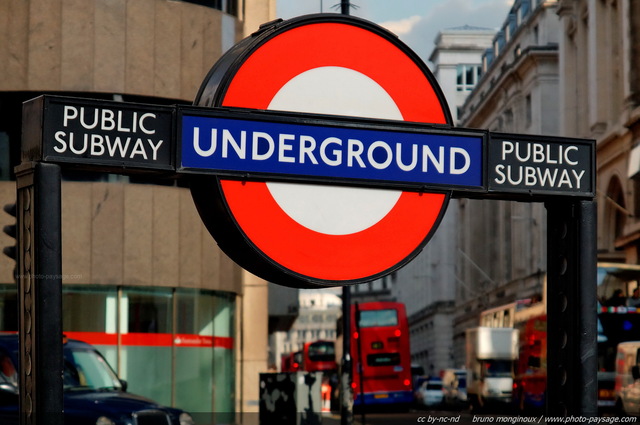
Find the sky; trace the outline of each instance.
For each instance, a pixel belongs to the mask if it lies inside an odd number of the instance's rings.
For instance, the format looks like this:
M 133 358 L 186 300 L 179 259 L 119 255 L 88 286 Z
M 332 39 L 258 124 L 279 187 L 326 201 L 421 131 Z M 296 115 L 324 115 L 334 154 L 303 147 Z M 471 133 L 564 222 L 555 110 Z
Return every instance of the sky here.
M 351 15 L 366 19 L 387 28 L 394 33 L 426 62 L 434 47 L 434 40 L 440 30 L 467 25 L 481 27 L 498 29 L 505 20 L 514 0 L 351 0 Z M 277 0 L 277 17 L 285 19 L 312 13 L 340 13 L 340 0 Z

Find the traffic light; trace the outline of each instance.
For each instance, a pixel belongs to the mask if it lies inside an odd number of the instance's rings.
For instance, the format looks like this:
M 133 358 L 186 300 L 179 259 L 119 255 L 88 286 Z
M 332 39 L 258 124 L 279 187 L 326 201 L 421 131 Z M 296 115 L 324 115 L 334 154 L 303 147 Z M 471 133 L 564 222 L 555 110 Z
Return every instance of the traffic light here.
M 17 229 L 17 225 L 15 220 L 13 224 L 5 225 L 3 228 L 3 232 L 7 235 L 14 239 L 14 244 L 11 246 L 5 246 L 3 249 L 3 253 L 7 256 L 15 261 L 17 260 L 17 250 L 16 245 Z M 16 203 L 11 204 L 6 204 L 3 209 L 8 214 L 16 218 Z M 14 278 L 16 277 L 17 269 L 17 263 L 14 269 Z

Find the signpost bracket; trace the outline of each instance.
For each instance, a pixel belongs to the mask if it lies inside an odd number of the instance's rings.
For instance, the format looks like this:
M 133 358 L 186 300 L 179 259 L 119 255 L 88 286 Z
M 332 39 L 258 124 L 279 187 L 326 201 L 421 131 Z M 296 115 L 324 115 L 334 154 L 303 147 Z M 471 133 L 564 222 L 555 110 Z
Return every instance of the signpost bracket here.
M 17 277 L 19 312 L 20 376 L 20 424 L 63 425 L 63 397 L 62 323 L 61 210 L 61 176 L 60 167 L 54 164 L 34 163 L 32 167 L 21 167 L 17 174 L 17 202 L 18 242 L 19 252 L 17 256 L 18 273 Z
M 547 211 L 547 268 L 548 272 L 547 291 L 547 403 L 547 415 L 597 417 L 597 320 L 596 280 L 597 276 L 596 201 L 556 200 L 545 204 Z

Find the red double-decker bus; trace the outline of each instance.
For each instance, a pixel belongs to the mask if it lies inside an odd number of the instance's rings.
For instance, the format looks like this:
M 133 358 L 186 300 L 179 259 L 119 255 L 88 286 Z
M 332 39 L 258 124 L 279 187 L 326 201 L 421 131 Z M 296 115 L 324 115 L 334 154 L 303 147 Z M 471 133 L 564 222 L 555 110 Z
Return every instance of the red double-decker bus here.
M 334 341 L 318 340 L 319 341 L 308 342 L 304 344 L 302 350 L 294 352 L 283 354 L 281 358 L 281 372 L 287 372 L 305 371 L 308 372 L 328 372 L 337 370 L 335 347 Z
M 293 353 L 286 353 L 281 356 L 281 372 L 295 372 L 300 370 L 301 364 L 300 366 L 302 356 L 301 352 L 297 352 Z
M 302 352 L 302 370 L 310 372 L 323 371 L 335 371 L 337 368 L 335 348 L 335 343 L 332 341 L 319 340 L 317 341 L 305 343 Z
M 408 323 L 404 304 L 393 302 L 367 302 L 353 305 L 351 311 L 351 321 L 353 325 L 351 334 L 352 382 L 354 397 L 354 406 L 362 407 L 383 404 L 408 406 L 413 402 L 413 398 Z
M 521 410 L 544 412 L 546 397 L 547 365 L 547 315 L 543 313 L 516 323 L 516 327 L 519 331 L 519 355 L 514 372 L 513 395 L 514 405 Z

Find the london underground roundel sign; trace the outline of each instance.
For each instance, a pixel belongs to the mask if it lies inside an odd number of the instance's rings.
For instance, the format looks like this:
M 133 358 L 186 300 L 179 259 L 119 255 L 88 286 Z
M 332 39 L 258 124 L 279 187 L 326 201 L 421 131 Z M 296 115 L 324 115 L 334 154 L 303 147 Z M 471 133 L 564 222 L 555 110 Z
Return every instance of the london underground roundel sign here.
M 418 254 L 435 230 L 446 208 L 450 194 L 403 191 L 394 189 L 277 181 L 252 181 L 249 177 L 242 179 L 197 176 L 191 184 L 192 194 L 203 221 L 224 252 L 245 269 L 271 282 L 296 287 L 338 286 L 369 281 L 393 272 Z M 452 124 L 445 99 L 426 65 L 393 34 L 368 21 L 336 14 L 307 15 L 265 26 L 257 33 L 237 44 L 216 63 L 203 83 L 195 102 L 199 106 L 232 107 L 443 124 Z M 330 143 L 349 143 L 333 137 L 329 128 L 325 140 L 304 141 L 318 148 L 326 161 L 335 166 L 364 166 L 351 150 L 349 158 L 326 157 Z M 284 160 L 291 159 L 287 144 L 274 152 Z M 381 166 L 386 162 L 370 153 L 368 165 Z M 312 164 L 317 158 L 309 154 L 307 163 Z M 378 145 L 378 154 L 385 154 L 384 146 Z

